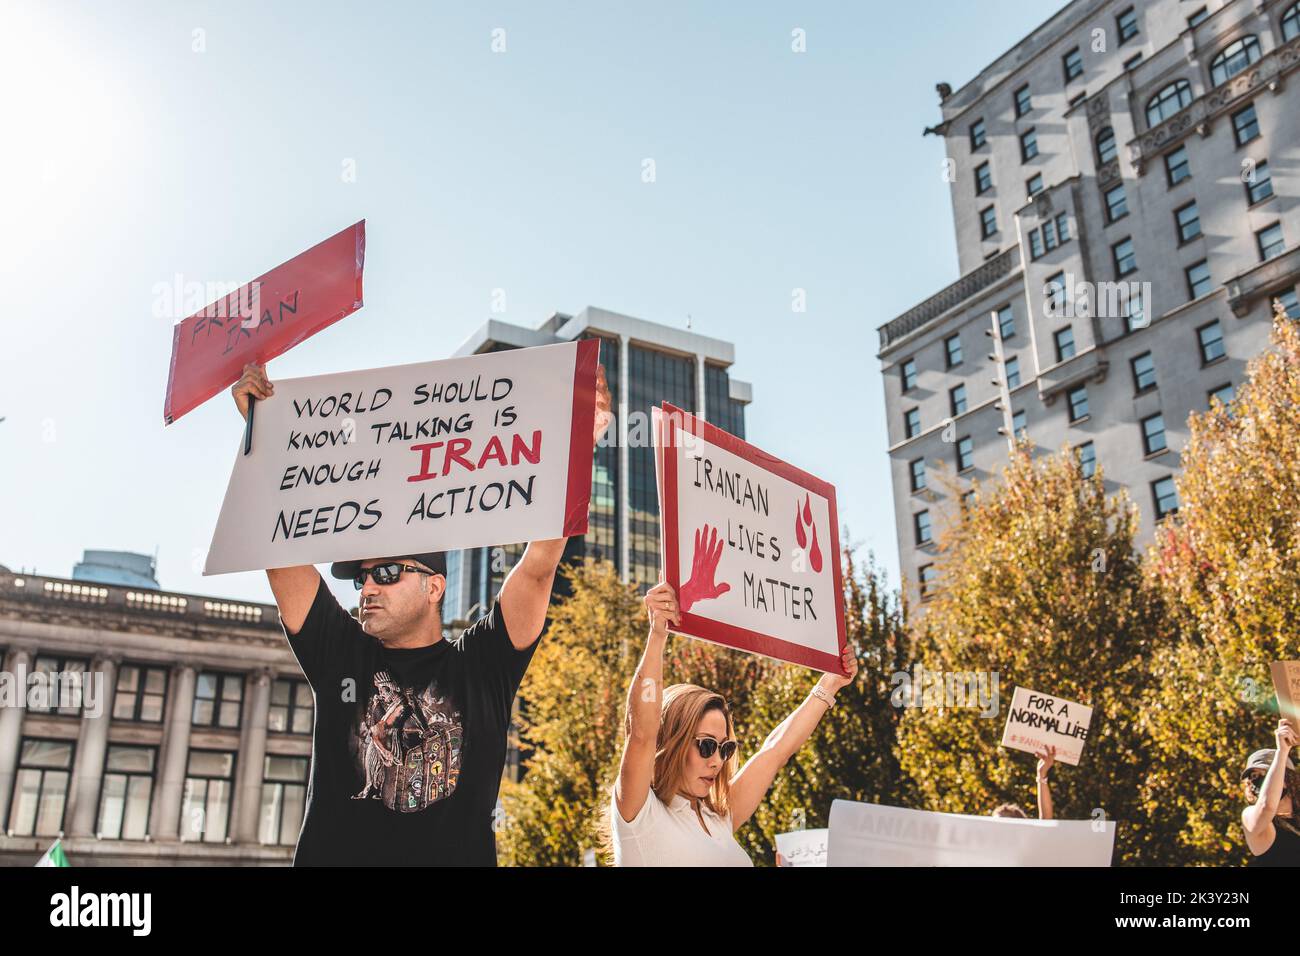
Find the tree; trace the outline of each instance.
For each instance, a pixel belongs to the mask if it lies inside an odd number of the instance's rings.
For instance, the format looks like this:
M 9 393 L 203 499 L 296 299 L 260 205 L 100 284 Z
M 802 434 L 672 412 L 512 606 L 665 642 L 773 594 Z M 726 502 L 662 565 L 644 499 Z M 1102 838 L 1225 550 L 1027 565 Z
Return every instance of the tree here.
M 1155 653 L 1163 635 L 1134 550 L 1137 514 L 1124 492 L 1108 497 L 1101 470 L 1085 479 L 1072 451 L 1035 458 L 1022 440 L 997 484 L 978 486 L 974 502 L 964 504 L 941 538 L 936 593 L 916 624 L 919 660 L 926 670 L 952 680 L 982 674 L 988 688 L 996 675 L 998 706 L 996 716 L 932 690 L 906 709 L 899 731 L 900 765 L 915 781 L 925 809 L 983 815 L 1005 801 L 1034 806 L 1035 757 L 999 746 L 1013 687 L 1041 690 L 1095 708 L 1081 766 L 1058 765 L 1051 775 L 1058 818 L 1118 820 L 1117 859 L 1134 862 L 1152 855 L 1160 844 L 1160 822 L 1146 817 L 1138 795 L 1146 766 L 1133 717 L 1147 662 Z M 906 703 L 909 697 L 902 683 L 896 700 Z
M 1248 857 L 1239 820 L 1244 801 L 1238 778 L 1246 757 L 1255 749 L 1271 746 L 1277 714 L 1268 667 L 1270 662 L 1297 659 L 1296 634 L 1300 619 L 1300 330 L 1277 308 L 1272 348 L 1253 359 L 1234 401 L 1191 416 L 1177 487 L 1180 506 L 1176 516 L 1163 522 L 1146 560 L 1150 577 L 1167 601 L 1178 629 L 1178 642 L 1172 654 L 1154 661 L 1143 720 L 1153 740 L 1153 769 L 1146 796 L 1153 812 L 1163 812 L 1182 821 L 1177 843 L 1187 859 L 1214 865 L 1239 864 Z

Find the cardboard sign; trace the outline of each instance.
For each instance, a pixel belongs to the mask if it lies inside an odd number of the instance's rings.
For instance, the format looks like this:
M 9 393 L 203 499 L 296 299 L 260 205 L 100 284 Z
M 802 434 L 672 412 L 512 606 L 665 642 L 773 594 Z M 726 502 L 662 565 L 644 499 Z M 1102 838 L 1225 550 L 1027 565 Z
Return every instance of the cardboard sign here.
M 362 293 L 365 246 L 365 223 L 363 219 L 215 302 L 176 325 L 163 413 L 167 425 L 239 380 L 245 363 L 263 364 L 364 305 Z
M 1269 665 L 1277 699 L 1280 717 L 1289 719 L 1296 728 L 1300 729 L 1300 676 L 1300 662 L 1274 662 Z
M 207 559 L 205 574 L 312 564 L 558 538 L 585 533 L 591 484 L 598 342 L 589 340 L 425 363 L 279 381 L 273 397 L 258 403 L 251 453 L 239 451 Z
M 777 851 L 781 858 L 779 865 L 795 867 L 826 867 L 828 836 L 829 832 L 827 828 L 821 828 L 776 834 L 775 839 Z
M 1047 821 L 931 812 L 835 799 L 830 813 L 827 866 L 1072 866 L 1105 867 L 1111 865 L 1116 829 L 1115 821 Z
M 1001 744 L 1005 747 L 1035 754 L 1050 745 L 1056 748 L 1056 760 L 1071 765 L 1079 764 L 1092 715 L 1091 707 L 1016 686 Z
M 663 486 L 662 527 L 666 581 L 675 589 L 682 614 L 679 632 L 715 643 L 828 672 L 843 673 L 840 655 L 846 643 L 835 489 L 831 485 L 665 402 L 660 422 L 663 433 L 662 456 L 655 455 Z

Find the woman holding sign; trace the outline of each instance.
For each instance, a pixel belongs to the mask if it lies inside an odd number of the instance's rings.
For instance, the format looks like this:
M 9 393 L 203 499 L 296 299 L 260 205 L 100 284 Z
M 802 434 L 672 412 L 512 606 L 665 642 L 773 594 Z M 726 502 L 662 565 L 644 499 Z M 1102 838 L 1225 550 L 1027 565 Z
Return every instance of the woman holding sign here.
M 1242 776 L 1246 799 L 1250 805 L 1242 811 L 1242 821 L 1248 847 L 1252 855 L 1249 866 L 1300 866 L 1300 822 L 1295 816 L 1296 770 L 1288 756 L 1298 740 L 1296 733 L 1288 719 L 1282 719 L 1275 732 L 1277 749 L 1258 750 L 1249 757 Z
M 804 702 L 770 733 L 759 751 L 738 769 L 737 741 L 726 701 L 720 694 L 686 683 L 662 688 L 663 654 L 670 623 L 680 623 L 680 608 L 673 588 L 662 582 L 644 596 L 651 626 L 644 653 L 628 691 L 626 743 L 609 810 L 615 866 L 752 866 L 751 860 L 733 835 L 753 814 L 780 769 L 805 742 L 834 701 L 835 694 L 856 677 L 857 661 L 851 646 L 841 658 L 848 676 L 824 673 Z

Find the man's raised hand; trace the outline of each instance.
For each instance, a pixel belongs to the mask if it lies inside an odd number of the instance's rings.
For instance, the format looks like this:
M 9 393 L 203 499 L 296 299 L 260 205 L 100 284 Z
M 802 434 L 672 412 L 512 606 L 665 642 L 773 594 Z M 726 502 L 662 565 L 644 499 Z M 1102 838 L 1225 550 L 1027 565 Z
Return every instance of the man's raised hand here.
M 251 398 L 264 400 L 274 395 L 274 386 L 266 375 L 264 366 L 254 363 L 249 363 L 244 367 L 242 376 L 231 389 L 236 406 L 242 417 L 247 418 Z

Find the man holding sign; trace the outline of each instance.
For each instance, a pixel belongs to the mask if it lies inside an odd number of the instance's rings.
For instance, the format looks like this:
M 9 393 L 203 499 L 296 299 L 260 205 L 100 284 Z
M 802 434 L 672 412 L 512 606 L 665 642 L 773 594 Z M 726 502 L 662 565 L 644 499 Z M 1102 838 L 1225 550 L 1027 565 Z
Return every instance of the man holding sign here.
M 555 575 L 567 539 L 533 540 L 506 579 L 490 611 L 453 643 L 442 638 L 441 605 L 446 584 L 444 554 L 435 551 L 332 562 L 332 576 L 353 581 L 360 592 L 359 621 L 338 604 L 312 564 L 266 570 L 287 638 L 314 692 L 316 708 L 309 798 L 294 865 L 495 865 L 495 805 L 505 761 L 513 700 L 545 624 Z M 261 366 L 249 365 L 231 391 L 241 415 L 248 416 L 250 400 L 273 401 L 275 389 Z M 610 399 L 603 368 L 596 366 L 593 447 L 610 424 Z

